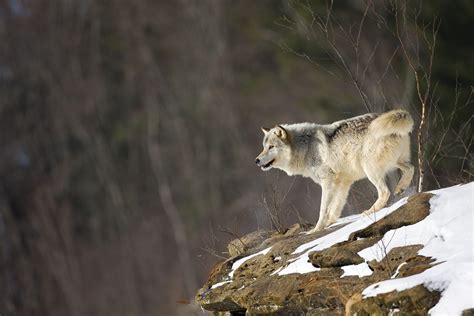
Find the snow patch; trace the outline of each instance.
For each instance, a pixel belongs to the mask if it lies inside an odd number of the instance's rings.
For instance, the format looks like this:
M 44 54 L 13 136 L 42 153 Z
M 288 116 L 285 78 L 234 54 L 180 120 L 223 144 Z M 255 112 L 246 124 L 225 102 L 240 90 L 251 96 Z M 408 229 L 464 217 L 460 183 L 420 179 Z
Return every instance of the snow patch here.
M 396 271 L 395 272 L 393 276 L 391 276 L 391 279 L 393 279 L 397 277 L 400 271 L 400 268 L 408 263 L 404 262 L 402 263 L 398 266 Z
M 407 198 L 403 198 L 391 206 L 383 209 L 370 216 L 371 217 L 361 214 L 350 217 L 350 221 L 344 218 L 339 221 L 342 223 L 349 221 L 351 223 L 331 233 L 299 246 L 292 254 L 296 254 L 301 253 L 296 260 L 280 271 L 278 274 L 283 275 L 294 273 L 305 273 L 319 271 L 320 269 L 313 266 L 308 260 L 308 252 L 322 250 L 328 248 L 337 243 L 348 239 L 349 235 L 353 232 L 367 227 L 375 221 L 380 219 L 391 213 L 406 203 Z
M 362 293 L 366 298 L 395 290 L 400 291 L 422 284 L 430 290 L 441 291 L 441 300 L 428 312 L 432 315 L 451 315 L 460 314 L 464 309 L 474 308 L 474 242 L 473 238 L 474 216 L 474 182 L 429 192 L 436 195 L 430 199 L 430 214 L 423 220 L 415 224 L 388 231 L 380 241 L 372 246 L 362 250 L 358 253 L 367 262 L 374 259 L 381 261 L 392 248 L 418 244 L 425 245 L 417 254 L 435 259 L 434 266 L 419 274 L 403 278 L 396 278 L 403 263 L 399 265 L 392 279 L 383 281 L 367 287 Z M 407 202 L 406 197 L 390 207 L 382 209 L 369 218 L 363 214 L 341 219 L 332 226 L 343 224 L 347 225 L 329 234 L 299 246 L 293 253 L 299 255 L 285 267 L 277 270 L 272 274 L 284 275 L 295 273 L 307 273 L 321 270 L 308 262 L 308 254 L 312 251 L 322 250 L 347 239 L 351 233 L 364 228 L 394 211 Z M 372 274 L 366 263 L 356 265 L 343 266 L 344 276 L 355 275 L 361 277 Z
M 231 283 L 233 279 L 234 272 L 243 264 L 250 259 L 260 255 L 265 255 L 270 251 L 271 247 L 269 247 L 259 252 L 242 258 L 234 262 L 232 266 L 232 269 L 228 275 L 228 280 L 221 282 L 216 283 L 211 286 L 211 289 L 214 289 L 228 283 Z
M 271 247 L 269 247 L 259 252 L 242 258 L 234 262 L 232 266 L 232 270 L 229 274 L 229 275 L 232 280 L 234 272 L 244 263 L 252 258 L 253 258 L 260 255 L 265 255 L 270 251 Z
M 212 285 L 211 288 L 212 289 L 214 289 L 223 285 L 227 283 L 229 283 L 232 281 L 222 281 L 224 282 L 219 282 Z
M 366 262 L 365 262 L 355 265 L 350 265 L 344 266 L 341 268 L 345 271 L 341 277 L 352 276 L 357 276 L 361 277 L 368 276 L 372 275 L 373 272 L 369 267 Z
M 422 284 L 429 290 L 436 290 L 441 292 L 440 301 L 428 312 L 432 315 L 460 315 L 462 311 L 474 307 L 474 242 L 473 238 L 474 218 L 474 182 L 468 184 L 432 191 L 435 196 L 430 199 L 430 214 L 420 222 L 386 232 L 382 239 L 372 246 L 362 250 L 358 253 L 366 262 L 354 265 L 343 266 L 344 273 L 341 277 L 350 276 L 364 277 L 373 274 L 366 263 L 371 260 L 382 260 L 389 251 L 396 247 L 419 244 L 424 246 L 417 254 L 435 259 L 434 265 L 421 273 L 403 278 L 396 278 L 399 274 L 400 269 L 406 262 L 399 265 L 391 279 L 373 284 L 366 288 L 363 292 L 364 297 L 369 297 L 395 290 L 400 291 Z M 312 251 L 324 250 L 339 242 L 347 240 L 351 233 L 365 228 L 377 220 L 381 219 L 406 203 L 407 197 L 369 217 L 361 214 L 340 219 L 335 225 L 347 224 L 346 226 L 319 238 L 313 240 L 298 247 L 293 253 L 296 257 L 288 261 L 287 265 L 272 272 L 271 275 L 285 275 L 293 273 L 307 273 L 321 270 L 308 262 L 308 254 Z M 240 259 L 234 262 L 231 271 L 228 276 L 229 280 L 214 284 L 211 288 L 216 288 L 232 281 L 234 273 L 242 264 L 254 257 L 267 254 L 271 250 L 271 246 L 259 252 Z M 280 257 L 276 257 L 274 261 L 279 261 Z
M 393 248 L 407 245 L 420 244 L 425 245 L 417 254 L 433 258 L 437 264 L 421 273 L 403 278 L 393 279 L 380 282 L 367 287 L 363 292 L 364 297 L 369 297 L 395 290 L 400 291 L 422 284 L 428 289 L 441 291 L 440 301 L 429 311 L 429 315 L 460 315 L 464 309 L 474 308 L 474 242 L 473 238 L 474 182 L 468 184 L 456 186 L 430 192 L 436 194 L 430 201 L 430 214 L 423 220 L 410 226 L 406 226 L 387 232 L 380 242 L 358 253 L 366 260 L 380 260 L 383 256 L 380 249 L 385 248 L 383 252 L 387 253 Z

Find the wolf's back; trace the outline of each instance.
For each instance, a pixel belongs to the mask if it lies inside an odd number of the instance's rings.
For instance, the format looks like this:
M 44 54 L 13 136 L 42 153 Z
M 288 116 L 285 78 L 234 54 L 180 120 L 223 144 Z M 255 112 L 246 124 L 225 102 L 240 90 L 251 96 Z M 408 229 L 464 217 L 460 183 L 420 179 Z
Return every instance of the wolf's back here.
M 408 135 L 413 129 L 414 122 L 411 116 L 407 111 L 403 110 L 397 109 L 382 114 L 372 121 L 369 126 L 369 133 L 376 137 L 381 137 L 393 134 L 396 134 L 402 136 Z

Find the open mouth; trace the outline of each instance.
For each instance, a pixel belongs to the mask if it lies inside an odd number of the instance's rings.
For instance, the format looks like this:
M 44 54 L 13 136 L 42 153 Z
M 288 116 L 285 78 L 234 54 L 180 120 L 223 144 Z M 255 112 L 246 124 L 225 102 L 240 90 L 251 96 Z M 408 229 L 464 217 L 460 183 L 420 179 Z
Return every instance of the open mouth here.
M 271 161 L 261 167 L 261 168 L 265 170 L 266 169 L 270 168 L 273 163 L 274 163 L 275 159 L 272 159 Z

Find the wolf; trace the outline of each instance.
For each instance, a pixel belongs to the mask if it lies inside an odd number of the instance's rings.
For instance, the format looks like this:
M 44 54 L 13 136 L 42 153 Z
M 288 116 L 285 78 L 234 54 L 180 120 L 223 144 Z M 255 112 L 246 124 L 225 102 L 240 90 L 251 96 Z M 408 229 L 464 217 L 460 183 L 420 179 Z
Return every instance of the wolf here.
M 390 196 L 390 192 L 385 180 L 386 174 L 391 171 L 397 169 L 401 170 L 401 176 L 393 193 L 398 194 L 407 189 L 411 182 L 414 172 L 414 168 L 410 161 L 410 136 L 414 123 L 410 114 L 406 110 L 397 109 L 380 114 L 376 113 L 366 114 L 324 125 L 312 123 L 283 124 L 270 128 L 261 128 L 264 134 L 263 143 L 263 150 L 255 159 L 256 164 L 265 171 L 275 168 L 279 169 L 290 175 L 300 175 L 304 177 L 308 177 L 321 186 L 322 193 L 319 217 L 317 224 L 309 233 L 321 230 L 334 223 L 340 216 L 352 184 L 360 179 L 367 178 L 377 189 L 378 198 L 375 202 L 364 214 L 369 215 L 379 210 L 385 206 Z

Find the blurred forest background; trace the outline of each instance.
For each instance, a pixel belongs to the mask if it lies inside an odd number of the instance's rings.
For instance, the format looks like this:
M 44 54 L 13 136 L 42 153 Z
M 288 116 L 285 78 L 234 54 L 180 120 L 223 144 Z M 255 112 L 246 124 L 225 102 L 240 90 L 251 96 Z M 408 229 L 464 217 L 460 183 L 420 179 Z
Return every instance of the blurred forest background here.
M 262 172 L 253 163 L 261 148 L 261 126 L 305 121 L 327 123 L 372 111 L 382 111 L 397 107 L 408 108 L 419 123 L 422 100 L 426 103 L 428 121 L 424 132 L 425 190 L 472 180 L 472 86 L 474 82 L 474 2 L 470 0 L 448 1 L 370 1 L 356 0 L 322 1 L 138 0 L 130 1 L 106 0 L 0 0 L 0 315 L 185 315 L 202 312 L 193 306 L 192 297 L 214 263 L 224 257 L 227 242 L 252 230 L 273 228 L 270 213 L 276 212 L 283 228 L 297 222 L 316 223 L 320 188 L 307 179 L 287 176 L 278 171 Z M 344 214 L 356 213 L 373 201 L 376 191 L 367 181 L 354 185 Z M 416 134 L 413 138 L 413 161 L 416 165 Z

